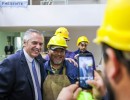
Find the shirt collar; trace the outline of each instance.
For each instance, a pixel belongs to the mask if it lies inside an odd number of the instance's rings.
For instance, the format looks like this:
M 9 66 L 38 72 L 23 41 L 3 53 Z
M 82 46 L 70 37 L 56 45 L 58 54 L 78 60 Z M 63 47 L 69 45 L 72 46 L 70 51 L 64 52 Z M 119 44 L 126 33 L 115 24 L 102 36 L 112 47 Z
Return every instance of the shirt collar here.
M 23 49 L 24 54 L 26 59 L 31 63 L 32 62 L 34 58 L 30 57 L 27 52 Z

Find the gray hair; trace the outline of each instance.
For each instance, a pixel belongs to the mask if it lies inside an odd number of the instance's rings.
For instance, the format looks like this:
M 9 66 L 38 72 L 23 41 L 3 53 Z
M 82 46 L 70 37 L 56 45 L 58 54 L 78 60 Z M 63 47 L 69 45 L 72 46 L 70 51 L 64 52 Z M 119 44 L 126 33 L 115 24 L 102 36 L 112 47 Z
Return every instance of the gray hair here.
M 28 29 L 24 34 L 23 38 L 23 42 L 28 41 L 30 38 L 31 40 L 32 33 L 35 33 L 40 35 L 43 36 L 43 35 L 40 31 L 33 29 Z

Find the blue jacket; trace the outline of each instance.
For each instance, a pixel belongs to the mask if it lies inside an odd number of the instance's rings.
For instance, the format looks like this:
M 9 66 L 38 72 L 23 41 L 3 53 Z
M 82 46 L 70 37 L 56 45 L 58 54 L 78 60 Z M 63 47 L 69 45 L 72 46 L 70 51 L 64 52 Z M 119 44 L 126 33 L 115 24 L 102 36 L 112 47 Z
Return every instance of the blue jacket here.
M 66 75 L 67 75 L 69 79 L 72 84 L 76 82 L 77 81 L 78 73 L 78 69 L 75 65 L 74 67 L 74 64 L 69 62 L 70 61 L 64 60 L 63 66 L 62 67 L 59 73 L 60 74 L 64 73 L 63 72 L 63 67 L 66 67 Z M 44 73 L 45 79 L 47 77 L 48 73 L 52 75 L 53 75 L 53 74 L 50 64 L 50 60 L 48 61 L 44 64 Z M 62 81 L 62 80 L 61 79 L 61 81 Z
M 35 100 L 35 95 L 33 83 L 31 75 L 26 59 L 22 50 L 19 51 L 12 55 L 7 58 L 0 63 L 0 100 Z M 41 55 L 34 59 L 36 59 L 40 65 L 41 79 L 41 90 L 42 88 L 42 84 L 44 80 L 43 72 L 44 68 L 43 70 L 43 64 L 44 60 L 43 60 Z
M 86 50 L 84 53 L 90 53 L 92 56 L 94 64 L 93 63 L 94 66 L 94 70 L 96 67 L 95 66 L 95 62 L 94 57 L 92 53 Z M 82 51 L 81 53 L 79 48 L 78 50 L 74 51 L 75 55 L 82 53 Z M 76 59 L 75 58 L 75 60 L 76 60 Z
M 77 54 L 83 53 L 79 51 L 81 50 L 79 49 L 75 51 L 74 52 L 75 56 Z M 92 53 L 90 52 L 86 50 L 84 53 Z
M 70 58 L 74 59 L 75 53 L 68 50 L 66 50 L 65 53 L 65 58 Z M 48 54 L 47 54 L 45 58 L 46 60 L 50 60 L 50 58 Z
M 66 58 L 70 58 L 74 59 L 75 53 L 68 50 L 66 50 L 65 55 L 66 53 Z

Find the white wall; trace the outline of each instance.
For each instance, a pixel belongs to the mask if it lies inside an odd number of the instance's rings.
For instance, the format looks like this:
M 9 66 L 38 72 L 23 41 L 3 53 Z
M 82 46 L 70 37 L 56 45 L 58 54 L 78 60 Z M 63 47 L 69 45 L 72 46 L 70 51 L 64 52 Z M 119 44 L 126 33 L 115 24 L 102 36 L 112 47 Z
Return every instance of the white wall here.
M 65 26 L 99 26 L 101 23 L 102 18 L 105 4 L 89 4 L 87 5 L 62 5 L 46 6 L 41 5 L 29 6 L 26 8 L 15 8 L 17 7 L 11 8 L 10 7 L 8 8 L 6 7 L 0 8 L 0 29 L 2 30 L 7 27 L 9 28 L 14 27 L 16 27 L 20 29 L 19 27 L 40 27 L 48 27 Z M 14 29 L 15 31 L 15 28 Z

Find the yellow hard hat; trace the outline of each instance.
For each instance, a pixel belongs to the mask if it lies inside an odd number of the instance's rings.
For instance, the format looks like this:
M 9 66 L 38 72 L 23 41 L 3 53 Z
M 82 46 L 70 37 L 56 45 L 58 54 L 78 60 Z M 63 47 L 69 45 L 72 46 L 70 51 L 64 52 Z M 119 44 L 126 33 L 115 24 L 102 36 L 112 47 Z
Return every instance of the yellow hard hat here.
M 69 39 L 69 34 L 68 30 L 64 27 L 61 27 L 57 29 L 54 35 L 57 35 L 69 40 L 70 38 Z
M 130 51 L 130 0 L 108 0 L 107 6 L 106 7 L 104 19 L 102 24 L 98 30 L 97 32 L 97 36 L 95 40 L 93 41 L 95 42 L 99 44 L 99 43 L 103 42 L 109 45 L 114 48 L 119 50 Z
M 89 41 L 87 37 L 86 36 L 82 36 L 78 38 L 77 42 L 77 46 L 80 44 L 78 43 L 85 42 L 89 43 Z
M 66 48 L 68 47 L 66 42 L 64 38 L 60 36 L 53 36 L 50 40 L 47 45 L 47 48 L 50 48 L 50 46 L 58 46 Z

